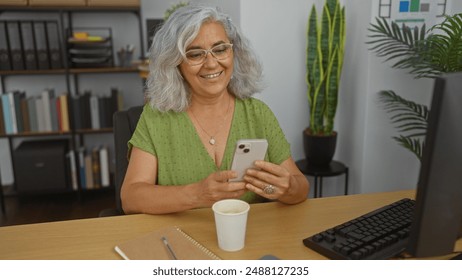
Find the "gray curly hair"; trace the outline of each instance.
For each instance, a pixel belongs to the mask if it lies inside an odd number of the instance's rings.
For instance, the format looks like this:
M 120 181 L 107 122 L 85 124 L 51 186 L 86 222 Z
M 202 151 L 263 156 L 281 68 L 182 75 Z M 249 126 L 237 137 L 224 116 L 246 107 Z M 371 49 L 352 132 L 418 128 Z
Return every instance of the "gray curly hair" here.
M 207 6 L 190 4 L 175 11 L 156 33 L 150 51 L 150 72 L 146 84 L 146 97 L 151 106 L 163 112 L 169 111 L 182 112 L 188 108 L 190 101 L 190 93 L 188 84 L 183 78 L 178 67 L 184 59 L 187 46 L 195 39 L 203 22 L 214 21 L 222 24 L 228 37 L 233 45 L 234 59 L 234 69 L 231 80 L 227 89 L 238 98 L 245 99 L 262 90 L 262 67 L 249 42 L 240 32 L 232 22 L 229 17 L 217 8 Z

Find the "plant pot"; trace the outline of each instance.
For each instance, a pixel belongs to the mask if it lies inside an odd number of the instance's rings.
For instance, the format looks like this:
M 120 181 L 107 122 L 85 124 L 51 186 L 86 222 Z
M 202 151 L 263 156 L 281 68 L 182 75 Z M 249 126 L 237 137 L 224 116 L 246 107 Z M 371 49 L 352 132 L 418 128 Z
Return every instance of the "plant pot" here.
M 335 153 L 337 137 L 337 132 L 335 132 L 331 135 L 313 135 L 309 132 L 309 128 L 303 131 L 303 141 L 305 154 L 308 164 L 318 166 L 323 166 L 328 165 L 332 160 Z

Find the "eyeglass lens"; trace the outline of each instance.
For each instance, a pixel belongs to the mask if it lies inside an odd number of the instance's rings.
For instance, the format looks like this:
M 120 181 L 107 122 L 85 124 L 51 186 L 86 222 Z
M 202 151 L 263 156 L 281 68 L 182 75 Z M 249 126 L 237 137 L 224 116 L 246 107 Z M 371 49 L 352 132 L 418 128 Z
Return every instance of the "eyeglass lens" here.
M 232 46 L 232 44 L 220 44 L 208 50 L 200 49 L 196 49 L 190 50 L 186 52 L 186 58 L 190 64 L 196 65 L 204 62 L 206 58 L 208 53 L 211 53 L 213 57 L 217 59 L 218 60 L 222 60 L 228 58 L 231 52 Z

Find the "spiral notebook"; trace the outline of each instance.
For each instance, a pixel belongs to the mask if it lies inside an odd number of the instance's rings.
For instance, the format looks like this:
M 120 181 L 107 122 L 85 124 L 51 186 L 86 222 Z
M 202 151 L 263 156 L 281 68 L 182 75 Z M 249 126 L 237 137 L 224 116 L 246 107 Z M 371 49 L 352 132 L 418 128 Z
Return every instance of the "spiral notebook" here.
M 177 227 L 169 227 L 155 231 L 143 236 L 125 242 L 115 246 L 115 251 L 123 258 L 127 260 L 167 260 L 171 259 L 186 260 L 208 260 L 213 259 L 217 260 L 221 259 L 190 236 Z M 164 238 L 166 242 L 163 241 Z

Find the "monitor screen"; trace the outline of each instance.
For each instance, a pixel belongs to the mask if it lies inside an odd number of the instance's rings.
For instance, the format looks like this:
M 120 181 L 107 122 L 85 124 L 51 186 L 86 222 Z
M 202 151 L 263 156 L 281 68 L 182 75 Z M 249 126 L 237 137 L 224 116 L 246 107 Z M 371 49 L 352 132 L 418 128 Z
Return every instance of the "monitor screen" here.
M 428 125 L 417 190 L 415 210 L 410 235 L 410 239 L 406 251 L 416 257 L 425 257 L 445 255 L 453 252 L 456 240 L 461 237 L 462 229 L 462 73 L 450 73 L 435 79 L 432 101 L 428 118 Z

